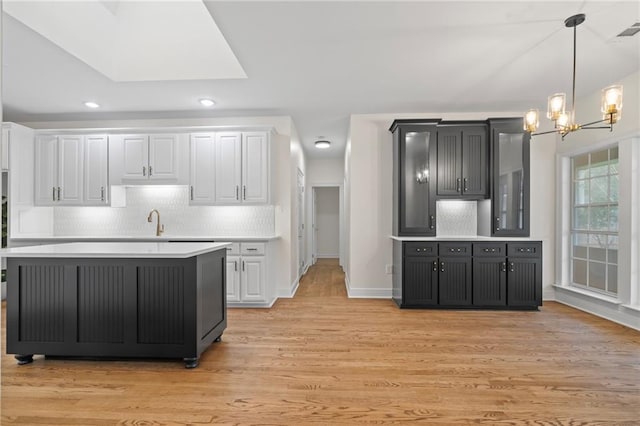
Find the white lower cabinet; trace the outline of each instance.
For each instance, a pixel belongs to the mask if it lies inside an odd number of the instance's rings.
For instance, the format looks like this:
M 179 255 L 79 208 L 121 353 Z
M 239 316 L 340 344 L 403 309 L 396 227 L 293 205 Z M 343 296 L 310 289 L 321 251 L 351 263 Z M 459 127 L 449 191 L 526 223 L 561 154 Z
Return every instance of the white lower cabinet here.
M 233 243 L 232 246 L 227 248 L 227 301 L 230 306 L 249 306 L 253 307 L 262 306 L 269 306 L 273 301 L 269 291 L 267 279 L 266 243 L 258 242 Z

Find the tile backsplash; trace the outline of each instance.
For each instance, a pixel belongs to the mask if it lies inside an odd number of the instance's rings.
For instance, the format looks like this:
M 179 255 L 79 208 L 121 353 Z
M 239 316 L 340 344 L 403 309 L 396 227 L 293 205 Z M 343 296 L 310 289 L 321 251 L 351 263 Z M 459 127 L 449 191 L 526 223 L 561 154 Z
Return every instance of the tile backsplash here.
M 189 206 L 189 186 L 132 186 L 126 188 L 126 207 L 54 207 L 54 222 L 53 226 L 54 236 L 155 236 L 156 216 L 153 217 L 153 223 L 147 223 L 147 216 L 152 209 L 158 209 L 162 222 L 165 226 L 165 236 L 269 236 L 275 233 L 275 215 L 274 206 Z
M 436 204 L 436 234 L 438 237 L 455 236 L 477 236 L 478 227 L 477 210 L 477 201 L 453 200 L 439 200 Z

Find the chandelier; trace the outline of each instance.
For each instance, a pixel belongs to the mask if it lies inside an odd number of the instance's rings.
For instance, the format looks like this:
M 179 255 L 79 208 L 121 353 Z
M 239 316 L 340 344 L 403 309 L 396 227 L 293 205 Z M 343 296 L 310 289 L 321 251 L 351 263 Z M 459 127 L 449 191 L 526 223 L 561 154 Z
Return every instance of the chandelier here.
M 573 57 L 572 100 L 571 109 L 567 114 L 566 109 L 566 93 L 556 93 L 548 97 L 547 117 L 554 122 L 554 130 L 539 133 L 535 133 L 539 125 L 539 112 L 536 108 L 526 112 L 524 118 L 524 131 L 531 132 L 532 136 L 553 133 L 561 134 L 563 140 L 567 134 L 583 129 L 606 129 L 613 130 L 613 125 L 621 119 L 622 99 L 622 85 L 612 85 L 602 89 L 601 111 L 604 117 L 600 120 L 583 124 L 576 124 L 575 117 L 576 57 L 576 27 L 585 21 L 585 14 L 577 14 L 565 19 L 565 26 L 573 29 Z

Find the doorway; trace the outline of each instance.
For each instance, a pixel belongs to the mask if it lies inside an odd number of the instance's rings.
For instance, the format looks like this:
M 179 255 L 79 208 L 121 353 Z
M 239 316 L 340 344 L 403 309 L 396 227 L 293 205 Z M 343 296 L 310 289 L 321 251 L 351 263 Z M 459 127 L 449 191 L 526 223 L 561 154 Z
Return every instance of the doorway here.
M 312 200 L 312 221 L 313 225 L 312 240 L 312 264 L 316 263 L 317 259 L 330 258 L 339 259 L 339 263 L 342 264 L 341 257 L 342 203 L 341 201 L 342 191 L 340 186 L 314 186 Z

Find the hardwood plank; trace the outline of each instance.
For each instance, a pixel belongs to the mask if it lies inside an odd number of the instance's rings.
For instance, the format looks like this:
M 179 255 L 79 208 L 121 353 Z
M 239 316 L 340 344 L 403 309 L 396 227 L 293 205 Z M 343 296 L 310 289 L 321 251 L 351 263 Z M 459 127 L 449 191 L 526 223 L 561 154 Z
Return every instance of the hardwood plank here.
M 161 425 L 194 424 L 348 424 L 418 422 L 437 424 L 598 424 L 627 425 L 640 424 L 640 332 L 556 303 L 545 303 L 540 312 L 400 310 L 389 300 L 347 299 L 342 270 L 334 259 L 320 259 L 303 277 L 295 299 L 280 299 L 272 309 L 228 309 L 228 328 L 221 341 L 203 354 L 199 368 L 185 371 L 181 360 L 83 360 L 36 357 L 33 365 L 17 366 L 12 356 L 2 353 L 2 424 Z

